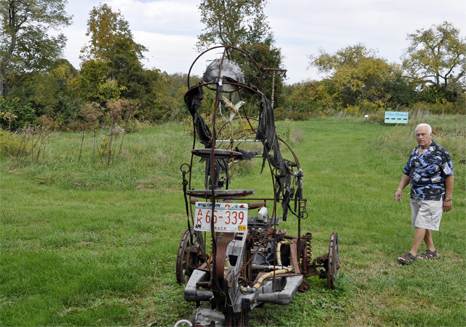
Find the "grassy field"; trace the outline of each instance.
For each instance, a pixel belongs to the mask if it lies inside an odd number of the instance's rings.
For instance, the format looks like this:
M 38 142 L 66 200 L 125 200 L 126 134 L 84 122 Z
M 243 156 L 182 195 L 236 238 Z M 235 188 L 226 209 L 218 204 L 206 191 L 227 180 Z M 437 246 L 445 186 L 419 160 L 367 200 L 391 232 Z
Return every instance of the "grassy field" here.
M 184 125 L 162 125 L 126 136 L 120 157 L 109 167 L 92 161 L 92 138 L 86 136 L 82 160 L 78 163 L 81 134 L 50 134 L 44 156 L 35 164 L 1 157 L 1 215 L 0 326 L 72 325 L 89 326 L 171 326 L 181 319 L 190 319 L 196 305 L 183 300 L 183 287 L 176 283 L 175 271 L 176 251 L 187 224 L 182 193 L 180 165 L 188 161 L 192 140 Z M 327 290 L 324 281 L 312 277 L 310 292 L 295 295 L 291 304 L 286 306 L 268 305 L 251 313 L 251 326 L 401 326 L 466 326 L 466 200 L 465 177 L 466 156 L 465 119 L 460 116 L 425 116 L 418 118 L 433 124 L 437 135 L 433 138 L 451 152 L 456 176 L 453 211 L 445 214 L 439 232 L 434 232 L 434 241 L 442 259 L 400 266 L 395 259 L 410 249 L 414 232 L 410 226 L 410 210 L 407 190 L 401 203 L 394 204 L 393 196 L 409 153 L 416 144 L 411 126 L 386 126 L 367 124 L 360 120 L 331 118 L 278 124 L 279 131 L 292 143 L 304 171 L 304 188 L 309 218 L 303 222 L 303 232 L 313 232 L 313 254 L 327 254 L 330 232 L 338 232 L 340 241 L 341 275 L 335 290 Z M 259 175 L 260 162 L 238 167 L 234 183 L 242 188 L 254 188 L 258 194 L 270 187 L 270 176 Z M 288 229 L 289 234 L 296 234 L 297 222 L 291 217 L 279 227 Z M 198 164 L 194 172 L 200 175 L 204 169 Z

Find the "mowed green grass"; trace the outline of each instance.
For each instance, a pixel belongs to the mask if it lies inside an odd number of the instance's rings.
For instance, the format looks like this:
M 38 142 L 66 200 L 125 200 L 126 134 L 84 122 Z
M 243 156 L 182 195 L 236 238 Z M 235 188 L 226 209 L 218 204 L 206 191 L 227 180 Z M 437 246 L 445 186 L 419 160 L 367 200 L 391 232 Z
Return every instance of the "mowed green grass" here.
M 86 138 L 84 158 L 77 164 L 81 136 L 77 134 L 52 134 L 44 160 L 34 165 L 11 162 L 2 157 L 1 190 L 0 325 L 34 326 L 41 325 L 77 325 L 84 326 L 135 325 L 171 326 L 181 319 L 190 319 L 196 305 L 183 299 L 183 287 L 176 283 L 175 270 L 176 254 L 180 239 L 187 226 L 179 166 L 188 161 L 192 140 L 183 126 L 158 126 L 126 137 L 121 156 L 110 168 L 92 163 L 90 140 Z M 290 140 L 304 171 L 304 188 L 309 217 L 302 222 L 302 232 L 313 232 L 313 256 L 327 254 L 330 232 L 337 232 L 340 240 L 341 274 L 336 290 L 326 290 L 324 279 L 310 278 L 310 292 L 295 295 L 291 304 L 286 306 L 270 305 L 255 309 L 250 316 L 251 326 L 308 326 L 315 325 L 358 326 L 365 325 L 466 326 L 466 207 L 462 153 L 453 153 L 457 184 L 454 194 L 453 211 L 445 214 L 439 232 L 434 232 L 434 242 L 443 259 L 415 263 L 409 266 L 400 266 L 395 259 L 411 248 L 413 233 L 410 224 L 409 192 L 405 190 L 403 202 L 394 204 L 393 197 L 409 152 L 416 144 L 413 137 L 398 147 L 395 136 L 406 131 L 399 127 L 366 124 L 356 119 L 318 119 L 304 122 L 293 122 Z M 259 196 L 270 190 L 271 180 L 269 173 L 259 174 L 261 161 L 239 166 L 231 188 L 254 188 Z M 297 219 L 292 216 L 280 225 L 293 235 L 297 233 Z M 198 163 L 193 170 L 201 175 L 204 168 Z M 286 130 L 286 124 L 278 122 L 279 131 Z M 192 182 L 199 188 L 201 179 Z

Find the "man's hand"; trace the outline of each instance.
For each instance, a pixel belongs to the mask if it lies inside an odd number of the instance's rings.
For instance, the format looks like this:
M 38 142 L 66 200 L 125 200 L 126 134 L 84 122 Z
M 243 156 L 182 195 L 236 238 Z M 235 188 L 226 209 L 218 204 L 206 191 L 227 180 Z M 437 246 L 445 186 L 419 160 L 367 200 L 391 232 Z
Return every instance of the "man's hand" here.
M 399 185 L 396 192 L 394 196 L 395 202 L 398 202 L 402 200 L 402 190 L 408 185 L 410 181 L 410 177 L 408 175 L 404 174 L 403 174 Z
M 452 201 L 443 201 L 443 211 L 445 212 L 449 212 L 452 208 Z

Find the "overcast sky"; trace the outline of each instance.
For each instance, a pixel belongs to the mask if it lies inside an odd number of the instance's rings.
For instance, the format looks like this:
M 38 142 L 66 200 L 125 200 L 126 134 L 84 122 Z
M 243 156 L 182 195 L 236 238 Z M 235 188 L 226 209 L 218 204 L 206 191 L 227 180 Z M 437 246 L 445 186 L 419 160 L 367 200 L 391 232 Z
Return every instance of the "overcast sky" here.
M 363 43 L 367 48 L 379 50 L 379 56 L 387 59 L 391 62 L 400 62 L 400 57 L 409 44 L 406 38 L 407 34 L 448 21 L 458 28 L 462 37 L 466 37 L 466 0 L 361 0 L 270 0 L 265 9 L 266 14 L 275 37 L 277 47 L 281 48 L 284 58 L 284 69 L 287 69 L 287 84 L 294 83 L 309 79 L 321 79 L 316 71 L 309 68 L 309 55 L 316 54 L 320 48 L 332 53 L 346 46 Z M 69 15 L 73 15 L 73 25 L 62 30 L 68 38 L 65 56 L 77 69 L 80 65 L 79 52 L 89 39 L 85 36 L 90 10 L 101 3 L 106 3 L 115 11 L 120 10 L 124 18 L 128 21 L 136 42 L 141 43 L 149 49 L 145 54 L 145 68 L 157 68 L 170 74 L 179 72 L 187 73 L 191 64 L 198 55 L 194 48 L 198 36 L 204 27 L 200 22 L 200 15 L 198 9 L 199 0 L 115 0 L 109 1 L 87 0 L 69 0 L 66 10 Z M 207 64 L 203 58 L 194 66 L 193 73 L 201 74 Z

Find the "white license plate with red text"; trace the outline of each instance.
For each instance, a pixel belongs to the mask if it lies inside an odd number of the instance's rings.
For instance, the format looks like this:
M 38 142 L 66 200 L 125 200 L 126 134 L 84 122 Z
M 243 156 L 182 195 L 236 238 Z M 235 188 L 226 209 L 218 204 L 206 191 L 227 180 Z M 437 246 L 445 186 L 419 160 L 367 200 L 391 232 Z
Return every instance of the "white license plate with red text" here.
M 212 203 L 208 202 L 196 202 L 195 207 L 195 216 L 194 229 L 197 231 L 211 231 L 211 222 L 214 221 L 214 231 L 219 232 L 243 232 L 247 230 L 248 212 L 248 203 L 216 203 L 214 212 L 212 215 Z

